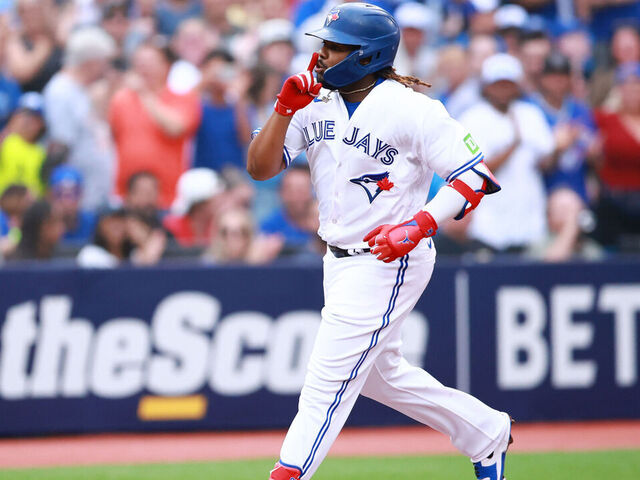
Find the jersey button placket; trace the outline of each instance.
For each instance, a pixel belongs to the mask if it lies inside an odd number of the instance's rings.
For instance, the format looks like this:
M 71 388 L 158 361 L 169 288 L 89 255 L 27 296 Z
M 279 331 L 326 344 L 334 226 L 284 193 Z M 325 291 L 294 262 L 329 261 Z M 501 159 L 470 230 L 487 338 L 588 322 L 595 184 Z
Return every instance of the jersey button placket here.
M 342 167 L 343 161 L 339 158 L 338 160 L 337 158 L 333 200 L 332 211 L 332 218 L 331 223 L 335 225 L 338 223 L 340 216 L 340 203 L 342 196 L 341 183 L 341 179 L 346 178 L 346 173 Z
M 342 174 L 340 166 L 343 164 L 339 157 L 336 160 L 336 173 L 334 177 L 333 192 L 333 197 L 331 203 L 331 224 L 335 226 L 338 222 L 338 210 L 339 200 L 340 196 L 339 179 L 344 177 Z

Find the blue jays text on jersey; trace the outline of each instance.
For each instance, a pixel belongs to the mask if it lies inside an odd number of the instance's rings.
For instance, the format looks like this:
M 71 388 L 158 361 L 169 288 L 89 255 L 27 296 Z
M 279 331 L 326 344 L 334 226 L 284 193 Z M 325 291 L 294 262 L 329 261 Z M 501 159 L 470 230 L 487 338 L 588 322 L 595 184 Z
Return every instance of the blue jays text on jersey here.
M 319 96 L 327 101 L 315 101 L 295 113 L 287 130 L 284 146 L 284 158 L 287 165 L 304 151 L 310 167 L 313 186 L 319 203 L 320 237 L 329 244 L 343 248 L 364 248 L 363 236 L 378 225 L 400 223 L 424 206 L 430 184 L 434 172 L 450 180 L 473 166 L 474 161 L 480 161 L 479 151 L 474 156 L 464 140 L 468 133 L 460 124 L 450 117 L 440 102 L 412 90 L 393 80 L 385 80 L 374 87 L 350 115 L 341 95 L 330 95 L 323 89 Z
M 354 126 L 342 140 L 346 145 L 350 145 L 377 160 L 380 160 L 384 165 L 388 165 L 392 164 L 399 150 L 391 145 L 367 132 L 360 132 L 360 128 Z M 306 142 L 308 148 L 318 142 L 325 140 L 335 140 L 335 121 L 331 120 L 319 120 L 313 122 L 302 129 Z

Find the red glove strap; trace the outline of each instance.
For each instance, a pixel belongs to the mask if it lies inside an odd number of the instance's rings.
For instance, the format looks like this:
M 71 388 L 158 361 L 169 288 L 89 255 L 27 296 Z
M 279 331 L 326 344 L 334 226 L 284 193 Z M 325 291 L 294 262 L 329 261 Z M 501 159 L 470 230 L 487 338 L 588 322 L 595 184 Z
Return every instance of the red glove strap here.
M 278 99 L 275 104 L 274 108 L 275 112 L 281 115 L 286 116 L 292 116 L 295 112 L 292 108 L 288 107 L 281 103 L 279 99 Z
M 438 226 L 431 214 L 424 210 L 420 210 L 413 218 L 415 220 L 424 236 L 428 238 L 432 236 L 437 232 Z

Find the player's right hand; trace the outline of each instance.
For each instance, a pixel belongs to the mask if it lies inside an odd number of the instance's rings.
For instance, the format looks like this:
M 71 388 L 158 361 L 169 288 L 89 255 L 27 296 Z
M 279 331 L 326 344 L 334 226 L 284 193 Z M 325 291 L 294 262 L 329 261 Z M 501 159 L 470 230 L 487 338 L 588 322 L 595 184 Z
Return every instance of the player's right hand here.
M 286 80 L 280 92 L 277 96 L 277 101 L 275 107 L 275 111 L 280 114 L 286 116 L 292 116 L 296 111 L 301 109 L 308 105 L 318 94 L 322 86 L 313 76 L 313 70 L 316 66 L 319 54 L 315 52 L 306 71 L 293 75 Z
M 435 235 L 438 227 L 432 216 L 424 210 L 420 210 L 412 219 L 397 225 L 392 225 L 386 224 L 377 227 L 366 235 L 363 239 L 371 248 L 371 252 L 379 260 L 388 263 L 407 254 L 416 247 L 422 238 L 427 238 Z

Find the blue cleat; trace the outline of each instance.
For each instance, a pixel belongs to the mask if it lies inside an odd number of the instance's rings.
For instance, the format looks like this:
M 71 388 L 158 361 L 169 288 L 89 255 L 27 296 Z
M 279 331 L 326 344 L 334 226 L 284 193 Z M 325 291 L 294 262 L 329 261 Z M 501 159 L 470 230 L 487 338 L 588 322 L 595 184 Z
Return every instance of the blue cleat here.
M 477 480 L 505 480 L 504 474 L 504 470 L 506 455 L 508 448 L 513 442 L 513 438 L 510 432 L 508 443 L 503 447 L 499 448 L 486 458 L 478 462 L 474 463 L 475 474 Z M 510 422 L 513 423 L 513 418 Z

